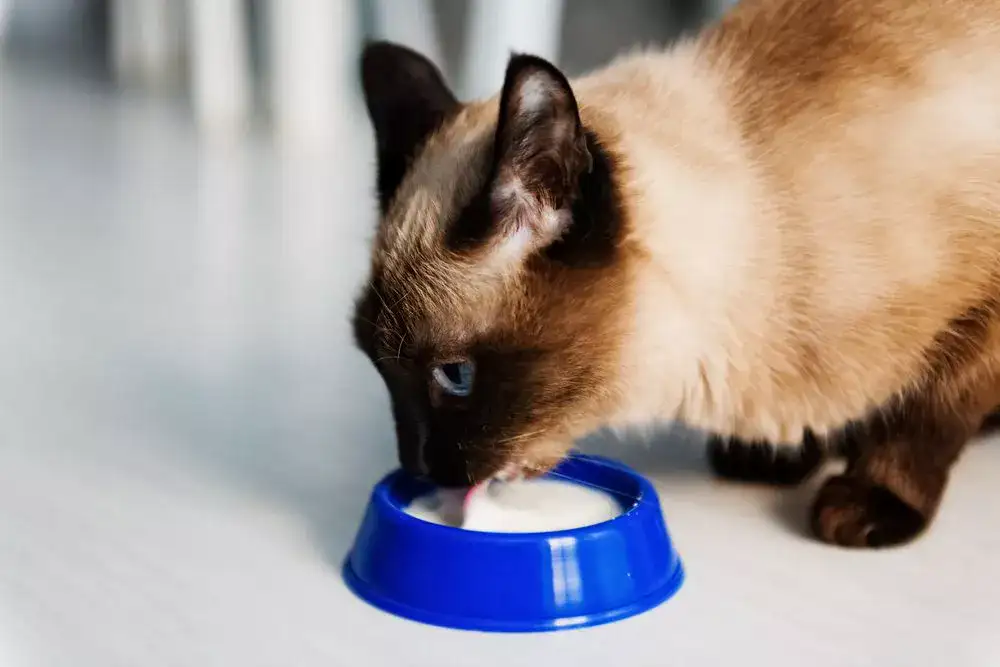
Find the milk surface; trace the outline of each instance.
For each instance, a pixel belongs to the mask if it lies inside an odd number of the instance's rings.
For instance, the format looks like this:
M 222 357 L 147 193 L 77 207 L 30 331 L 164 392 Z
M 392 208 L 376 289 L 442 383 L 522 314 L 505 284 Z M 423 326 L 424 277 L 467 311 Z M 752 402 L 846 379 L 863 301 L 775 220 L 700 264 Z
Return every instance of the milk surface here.
M 484 532 L 521 533 L 555 531 L 587 526 L 609 520 L 623 513 L 622 505 L 609 493 L 581 484 L 546 478 L 485 484 L 472 491 L 466 500 L 466 491 L 441 490 L 416 498 L 404 510 L 412 516 L 433 523 Z

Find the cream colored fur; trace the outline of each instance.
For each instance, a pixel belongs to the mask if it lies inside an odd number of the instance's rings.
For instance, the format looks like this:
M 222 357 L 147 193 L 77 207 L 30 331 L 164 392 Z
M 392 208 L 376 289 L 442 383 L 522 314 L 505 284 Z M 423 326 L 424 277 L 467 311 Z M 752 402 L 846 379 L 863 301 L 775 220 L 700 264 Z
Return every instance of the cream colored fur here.
M 918 380 L 925 352 L 948 323 L 996 291 L 1000 249 L 1000 1 L 961 3 L 956 0 L 846 0 L 836 10 L 842 37 L 853 29 L 864 32 L 871 54 L 848 50 L 835 61 L 840 83 L 822 88 L 795 78 L 794 63 L 779 72 L 749 68 L 740 49 L 772 49 L 753 40 L 784 39 L 785 30 L 806 45 L 824 28 L 797 14 L 797 7 L 838 0 L 750 0 L 728 24 L 665 52 L 637 53 L 572 83 L 584 121 L 619 158 L 630 234 L 627 240 L 633 293 L 621 296 L 633 304 L 614 394 L 618 409 L 602 418 L 617 426 L 677 419 L 718 433 L 782 443 L 797 442 L 807 426 L 820 433 L 857 418 Z M 414 166 L 382 228 L 382 261 L 440 252 L 437 220 L 450 216 L 482 184 L 482 168 L 496 121 L 496 99 L 466 107 L 457 119 L 432 138 Z M 464 309 L 448 305 L 459 338 L 489 325 L 489 311 Z M 780 99 L 761 99 L 764 76 L 789 79 Z M 769 105 L 789 112 L 749 124 L 746 110 Z M 419 283 L 427 291 L 458 280 L 458 268 Z M 759 37 L 741 27 L 765 16 L 779 27 Z M 872 34 L 870 10 L 874 7 L 899 17 Z M 905 64 L 905 75 L 886 75 L 885 50 Z M 489 263 L 461 271 L 495 271 Z M 726 41 L 718 37 L 722 29 L 736 36 Z
M 627 423 L 674 418 L 719 433 L 775 442 L 797 442 L 807 426 L 821 433 L 882 404 L 918 377 L 923 352 L 949 321 L 982 300 L 995 285 L 1000 249 L 1000 89 L 990 83 L 1000 78 L 1000 3 L 994 3 L 993 24 L 979 36 L 913 45 L 927 50 L 917 65 L 923 77 L 919 86 L 902 90 L 896 80 L 863 80 L 832 114 L 803 114 L 750 143 L 732 113 L 754 86 L 721 58 L 696 41 L 666 54 L 637 55 L 577 84 L 578 95 L 621 138 L 618 147 L 630 163 L 629 204 L 635 243 L 647 256 L 637 271 L 635 322 L 622 362 L 620 420 Z M 815 351 L 808 363 L 798 361 L 804 345 Z

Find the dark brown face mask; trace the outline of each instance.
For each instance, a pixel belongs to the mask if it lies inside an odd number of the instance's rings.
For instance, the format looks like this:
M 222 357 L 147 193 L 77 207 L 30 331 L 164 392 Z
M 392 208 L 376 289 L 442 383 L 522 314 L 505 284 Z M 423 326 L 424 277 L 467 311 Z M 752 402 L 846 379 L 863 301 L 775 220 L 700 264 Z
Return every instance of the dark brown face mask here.
M 469 485 L 515 463 L 532 473 L 553 465 L 572 443 L 573 424 L 590 423 L 618 355 L 617 314 L 625 307 L 621 254 L 622 216 L 613 176 L 614 161 L 595 135 L 584 128 L 570 83 L 552 64 L 530 56 L 512 56 L 495 118 L 488 120 L 493 141 L 483 147 L 481 188 L 445 215 L 433 215 L 440 246 L 430 251 L 377 247 L 372 277 L 357 305 L 355 337 L 381 374 L 392 398 L 401 464 L 410 471 L 447 486 Z M 366 100 L 377 138 L 380 207 L 384 214 L 398 204 L 394 199 L 419 187 L 400 188 L 432 135 L 440 141 L 462 110 L 434 66 L 413 51 L 386 44 L 369 45 L 361 61 Z M 452 333 L 461 317 L 482 323 L 485 311 L 492 319 L 458 342 Z M 476 286 L 485 273 L 499 306 L 477 312 L 482 296 Z M 446 273 L 454 278 L 443 284 L 434 280 Z

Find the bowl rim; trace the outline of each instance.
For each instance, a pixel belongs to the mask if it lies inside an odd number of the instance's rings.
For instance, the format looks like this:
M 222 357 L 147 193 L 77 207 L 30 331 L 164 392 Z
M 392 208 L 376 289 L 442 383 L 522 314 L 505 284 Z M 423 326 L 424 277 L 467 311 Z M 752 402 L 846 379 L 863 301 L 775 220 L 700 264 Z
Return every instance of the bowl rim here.
M 469 530 L 458 527 L 434 523 L 412 516 L 396 501 L 391 491 L 397 482 L 413 480 L 403 470 L 397 469 L 386 474 L 375 486 L 372 492 L 372 503 L 388 511 L 386 517 L 407 527 L 423 530 L 441 531 L 445 534 L 470 540 L 501 541 L 513 543 L 543 539 L 556 539 L 617 529 L 627 522 L 634 521 L 639 514 L 649 510 L 644 506 L 652 504 L 655 511 L 661 511 L 658 494 L 650 481 L 628 466 L 612 459 L 596 455 L 581 454 L 573 452 L 572 459 L 567 459 L 553 469 L 556 470 L 570 460 L 588 465 L 597 465 L 611 468 L 628 477 L 637 484 L 639 492 L 628 507 L 623 506 L 624 511 L 610 519 L 596 523 L 561 530 L 511 533 Z M 562 477 L 552 477 L 549 470 L 543 477 L 572 482 L 575 480 Z M 618 498 L 623 496 L 610 489 L 600 489 Z

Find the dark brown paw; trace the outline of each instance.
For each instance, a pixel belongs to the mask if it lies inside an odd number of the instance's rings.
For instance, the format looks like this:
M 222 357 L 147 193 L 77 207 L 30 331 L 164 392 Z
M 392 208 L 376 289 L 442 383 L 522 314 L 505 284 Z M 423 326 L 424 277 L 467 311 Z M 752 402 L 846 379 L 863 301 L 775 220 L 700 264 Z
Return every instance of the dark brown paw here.
M 822 486 L 813 505 L 811 522 L 813 531 L 822 541 L 846 547 L 865 548 L 888 547 L 906 543 L 921 533 L 927 524 L 927 518 L 887 489 L 849 475 L 839 475 L 830 479 Z
M 722 478 L 741 481 L 787 486 L 799 484 L 815 471 L 823 459 L 822 447 L 812 438 L 806 438 L 801 447 L 776 447 L 766 443 L 748 443 L 732 438 L 711 437 L 708 441 L 709 463 L 715 473 Z

